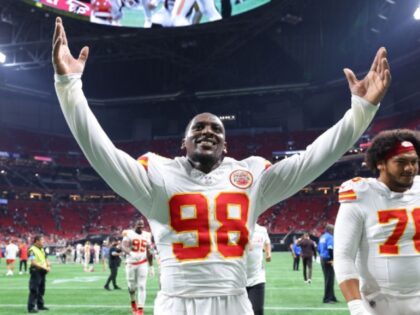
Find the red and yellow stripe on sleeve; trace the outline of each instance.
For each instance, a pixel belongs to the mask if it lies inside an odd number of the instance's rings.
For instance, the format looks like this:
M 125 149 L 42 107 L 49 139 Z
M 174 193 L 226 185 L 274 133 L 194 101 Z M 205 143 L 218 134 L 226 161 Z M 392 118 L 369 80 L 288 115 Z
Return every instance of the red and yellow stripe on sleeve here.
M 353 189 L 348 190 L 339 192 L 339 201 L 356 200 L 357 200 L 357 196 Z
M 137 161 L 140 164 L 144 167 L 147 172 L 148 170 L 148 157 L 146 156 L 142 156 L 138 158 Z
M 272 164 L 270 161 L 266 160 L 264 162 L 264 170 L 266 170 L 273 165 Z

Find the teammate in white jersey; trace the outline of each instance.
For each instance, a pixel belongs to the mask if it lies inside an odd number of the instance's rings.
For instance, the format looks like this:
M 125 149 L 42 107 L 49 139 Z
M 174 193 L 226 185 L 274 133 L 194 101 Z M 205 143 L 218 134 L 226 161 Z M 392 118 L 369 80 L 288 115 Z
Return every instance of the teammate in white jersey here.
M 420 313 L 420 179 L 418 175 L 420 148 L 420 136 L 418 132 L 403 129 L 382 132 L 376 136 L 366 154 L 366 163 L 374 171 L 380 172 L 378 178 L 356 178 L 346 182 L 341 186 L 339 196 L 341 204 L 336 222 L 335 231 L 334 264 L 337 279 L 352 315 L 414 315 Z
M 161 289 L 155 301 L 154 313 L 158 315 L 177 314 L 191 315 L 228 314 L 252 315 L 253 311 L 246 293 L 246 265 L 244 253 L 258 216 L 271 206 L 294 194 L 321 174 L 351 147 L 369 125 L 378 107 L 376 106 L 383 97 L 390 83 L 390 73 L 384 47 L 379 50 L 368 74 L 363 80 L 358 81 L 351 70 L 345 69 L 352 95 L 352 106 L 338 123 L 327 131 L 302 153 L 284 160 L 270 167 L 271 163 L 260 157 L 250 157 L 241 161 L 226 157 L 227 149 L 224 125 L 218 117 L 209 113 L 197 114 L 188 124 L 181 147 L 186 151 L 186 156 L 168 159 L 149 152 L 137 161 L 124 152 L 116 148 L 102 129 L 90 109 L 83 93 L 81 77 L 88 55 L 88 47 L 83 47 L 78 59 L 74 59 L 70 52 L 61 19 L 57 17 L 53 48 L 53 60 L 56 76 L 56 90 L 64 116 L 72 132 L 92 166 L 115 191 L 130 202 L 145 215 L 149 222 L 161 260 Z
M 13 276 L 14 272 L 15 263 L 17 255 L 19 251 L 18 245 L 14 244 L 13 239 L 10 239 L 9 244 L 6 246 L 5 250 L 5 254 L 7 267 L 7 271 L 6 276 Z
M 151 252 L 151 233 L 144 230 L 144 220 L 139 220 L 136 224 L 133 230 L 127 230 L 123 231 L 123 236 L 122 249 L 127 254 L 126 261 L 126 276 L 131 302 L 132 311 L 133 315 L 144 315 L 144 310 L 143 312 L 146 296 L 146 284 L 148 269 L 151 275 L 154 275 L 153 262 L 153 256 Z
M 247 253 L 247 284 L 246 286 L 249 300 L 251 301 L 252 307 L 255 315 L 264 315 L 264 306 L 265 284 L 266 280 L 265 269 L 263 261 L 264 260 L 263 255 L 265 256 L 265 262 L 271 262 L 271 242 L 266 228 L 257 224 L 255 224 L 254 232 L 251 240 L 248 246 Z

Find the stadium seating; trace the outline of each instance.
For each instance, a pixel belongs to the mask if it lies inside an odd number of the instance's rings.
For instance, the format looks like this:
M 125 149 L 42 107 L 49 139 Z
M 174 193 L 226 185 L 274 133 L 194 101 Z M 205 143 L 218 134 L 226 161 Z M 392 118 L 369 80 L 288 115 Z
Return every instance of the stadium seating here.
M 2 126 L 0 130 L 0 151 L 20 154 L 19 159 L 0 156 L 0 168 L 4 171 L 0 176 L 0 190 L 9 193 L 2 197 L 9 199 L 9 204 L 0 207 L 0 235 L 26 233 L 29 225 L 33 231 L 67 238 L 94 233 L 112 233 L 129 226 L 131 221 L 140 216 L 139 212 L 126 202 L 117 199 L 113 202 L 107 202 L 101 197 L 98 202 L 90 202 L 75 201 L 60 197 L 71 194 L 104 196 L 112 193 L 109 188 L 91 168 L 72 137 L 49 135 Z M 302 192 L 270 208 L 260 216 L 259 223 L 268 227 L 270 233 L 287 233 L 291 231 L 309 230 L 315 234 L 325 222 L 334 222 L 338 207 L 335 195 L 330 192 L 326 195 L 318 192 L 307 194 Z M 263 156 L 271 161 L 272 151 L 305 149 L 322 131 L 314 130 L 288 133 L 276 131 L 250 131 L 244 132 L 233 132 L 227 137 L 229 156 L 240 159 L 253 155 Z M 168 137 L 145 141 L 116 141 L 116 146 L 136 158 L 148 151 L 154 152 L 164 156 L 171 157 L 182 155 L 180 148 L 180 137 Z M 420 115 L 402 114 L 376 119 L 368 131 L 369 137 L 384 129 L 402 127 L 414 129 L 420 128 Z M 331 187 L 352 176 L 347 172 L 355 173 L 355 163 L 332 169 L 317 180 L 328 181 Z M 53 163 L 34 161 L 33 155 L 53 157 Z M 39 193 L 42 198 L 29 198 L 31 192 Z

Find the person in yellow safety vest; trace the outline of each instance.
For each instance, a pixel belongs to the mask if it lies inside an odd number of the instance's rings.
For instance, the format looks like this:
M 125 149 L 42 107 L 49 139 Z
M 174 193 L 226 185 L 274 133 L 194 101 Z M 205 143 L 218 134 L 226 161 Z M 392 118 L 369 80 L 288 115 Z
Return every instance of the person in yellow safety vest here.
M 37 313 L 41 310 L 49 310 L 44 304 L 45 283 L 46 275 L 51 269 L 50 264 L 48 260 L 44 251 L 44 238 L 40 235 L 36 235 L 34 238 L 34 244 L 29 248 L 30 271 L 30 278 L 29 287 L 30 291 L 28 301 L 28 313 Z

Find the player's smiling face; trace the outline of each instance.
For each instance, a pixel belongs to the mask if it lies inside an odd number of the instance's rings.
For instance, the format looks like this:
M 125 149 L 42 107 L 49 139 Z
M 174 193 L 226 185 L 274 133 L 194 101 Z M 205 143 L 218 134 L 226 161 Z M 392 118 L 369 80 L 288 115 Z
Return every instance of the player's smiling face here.
M 225 130 L 222 121 L 216 116 L 209 113 L 205 113 L 195 116 L 190 123 L 186 131 L 185 137 L 182 144 L 182 148 L 185 148 L 187 153 L 187 157 L 194 162 L 197 162 L 207 164 L 212 163 L 214 164 L 222 160 L 224 152 L 226 154 Z
M 380 177 L 381 181 L 385 183 L 392 191 L 401 192 L 410 189 L 413 183 L 414 177 L 418 174 L 419 168 L 419 158 L 416 152 L 409 152 L 400 154 L 378 164 L 380 171 Z

